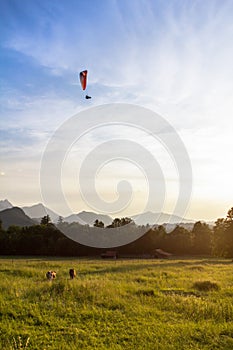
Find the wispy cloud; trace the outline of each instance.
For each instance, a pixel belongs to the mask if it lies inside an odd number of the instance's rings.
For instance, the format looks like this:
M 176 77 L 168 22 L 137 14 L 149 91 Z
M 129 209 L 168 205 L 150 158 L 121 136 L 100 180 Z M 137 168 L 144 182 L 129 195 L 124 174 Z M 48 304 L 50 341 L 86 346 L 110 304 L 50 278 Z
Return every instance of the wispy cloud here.
M 78 80 L 78 71 L 84 68 L 89 68 L 89 90 L 93 96 L 89 106 L 115 102 L 135 103 L 152 109 L 166 117 L 183 137 L 194 167 L 195 183 L 198 194 L 201 182 L 205 180 L 206 192 L 210 194 L 217 185 L 228 189 L 231 182 L 228 176 L 232 169 L 229 163 L 228 149 L 232 149 L 232 138 L 228 127 L 232 124 L 233 104 L 232 100 L 233 82 L 233 48 L 232 44 L 233 30 L 232 18 L 233 10 L 233 1 L 191 1 L 186 0 L 166 1 L 100 1 L 96 10 L 95 1 L 44 2 L 15 0 L 2 2 L 3 17 L 1 34 L 1 62 L 2 70 L 0 103 L 2 116 L 1 129 L 4 133 L 2 140 L 2 155 L 6 162 L 8 154 L 18 154 L 19 150 L 32 155 L 40 152 L 54 130 L 68 118 L 86 107 Z M 102 134 L 89 135 L 88 143 L 94 147 L 96 141 L 105 140 Z M 207 182 L 212 173 L 219 174 L 220 181 L 215 180 Z M 142 137 L 143 144 L 153 148 L 148 138 Z M 114 130 L 107 130 L 108 137 L 114 137 Z M 221 170 L 226 168 L 226 173 L 222 175 Z M 81 149 L 86 150 L 84 143 Z M 126 130 L 122 134 L 128 136 Z
M 33 28 L 33 36 L 27 27 L 16 30 L 8 39 L 6 43 L 8 47 L 31 57 L 41 65 L 50 69 L 50 73 L 68 77 L 82 68 L 88 67 L 90 71 L 90 83 L 100 101 L 122 100 L 127 93 L 128 101 L 140 103 L 158 108 L 162 113 L 190 113 L 192 117 L 201 118 L 204 123 L 214 99 L 215 104 L 221 104 L 224 98 L 228 105 L 232 89 L 233 73 L 231 64 L 233 56 L 232 39 L 233 30 L 231 16 L 233 10 L 231 1 L 225 1 L 220 6 L 218 2 L 212 1 L 203 2 L 197 1 L 191 5 L 186 1 L 167 2 L 156 6 L 153 1 L 131 2 L 127 4 L 120 1 L 110 3 L 106 2 L 95 17 L 91 5 L 73 14 L 74 2 L 63 14 L 63 20 L 59 21 L 57 16 L 62 13 L 62 6 L 45 11 L 44 7 L 30 5 L 30 10 L 37 11 L 37 26 Z M 104 86 L 113 87 L 110 94 L 105 92 Z M 190 116 L 185 122 L 190 123 Z

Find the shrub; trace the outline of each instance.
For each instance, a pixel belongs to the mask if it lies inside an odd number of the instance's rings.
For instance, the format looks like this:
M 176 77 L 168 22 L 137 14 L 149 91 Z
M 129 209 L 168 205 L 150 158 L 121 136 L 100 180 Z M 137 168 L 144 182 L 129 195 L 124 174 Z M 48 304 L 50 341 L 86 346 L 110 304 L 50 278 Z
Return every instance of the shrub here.
M 198 281 L 194 283 L 193 287 L 199 291 L 211 291 L 215 290 L 216 291 L 220 289 L 219 285 L 215 282 L 207 281 Z
M 138 290 L 136 294 L 140 296 L 154 296 L 155 294 L 154 290 L 152 289 L 142 289 Z

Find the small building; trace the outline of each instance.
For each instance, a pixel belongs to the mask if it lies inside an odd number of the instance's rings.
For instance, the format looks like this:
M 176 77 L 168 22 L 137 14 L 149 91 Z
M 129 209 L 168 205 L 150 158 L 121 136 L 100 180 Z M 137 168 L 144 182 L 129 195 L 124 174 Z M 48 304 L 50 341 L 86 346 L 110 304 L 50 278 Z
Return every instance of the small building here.
M 116 251 L 107 251 L 101 254 L 101 258 L 106 259 L 117 259 L 118 255 Z
M 163 259 L 167 259 L 172 256 L 172 254 L 164 251 L 161 249 L 156 249 L 154 254 L 154 258 Z

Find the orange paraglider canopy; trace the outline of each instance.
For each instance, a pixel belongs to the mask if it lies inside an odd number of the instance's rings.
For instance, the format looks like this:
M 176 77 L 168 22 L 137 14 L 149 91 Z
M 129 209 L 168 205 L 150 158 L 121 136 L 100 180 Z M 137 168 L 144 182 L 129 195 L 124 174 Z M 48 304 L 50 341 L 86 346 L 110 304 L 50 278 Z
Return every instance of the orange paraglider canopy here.
M 88 72 L 89 71 L 85 70 L 81 72 L 80 73 L 80 82 L 83 90 L 87 89 L 86 88 L 87 82 L 87 76 Z

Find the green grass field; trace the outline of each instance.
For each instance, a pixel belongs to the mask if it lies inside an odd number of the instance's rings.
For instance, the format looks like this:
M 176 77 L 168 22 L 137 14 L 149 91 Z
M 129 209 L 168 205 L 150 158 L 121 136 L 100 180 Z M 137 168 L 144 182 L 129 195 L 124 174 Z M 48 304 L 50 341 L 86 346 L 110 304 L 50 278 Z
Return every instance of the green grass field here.
M 36 350 L 59 349 L 141 349 L 145 350 L 154 349 L 175 350 L 207 349 L 212 350 L 216 349 L 233 350 L 233 264 L 230 260 L 212 259 L 156 260 L 119 260 L 113 261 L 78 259 L 21 258 L 1 258 L 0 266 L 0 349 L 31 349 Z M 51 269 L 57 271 L 57 279 L 51 282 L 46 280 L 45 273 Z M 70 280 L 68 273 L 70 267 L 76 268 L 77 276 L 76 280 Z

